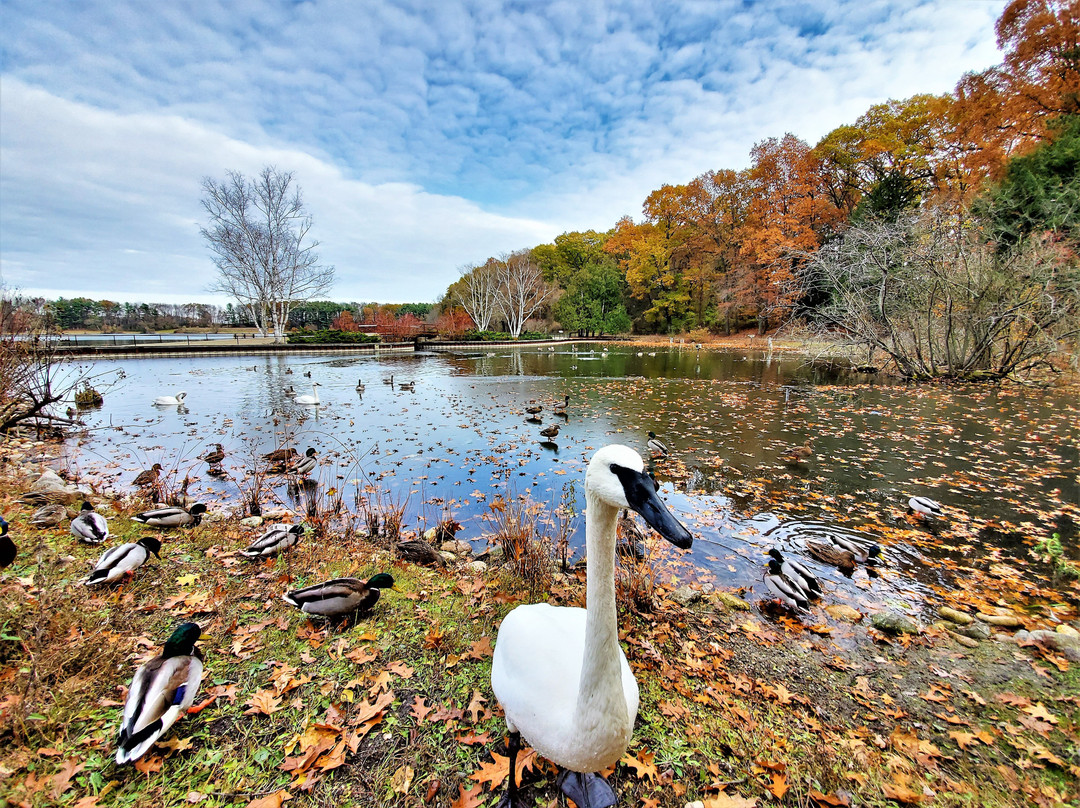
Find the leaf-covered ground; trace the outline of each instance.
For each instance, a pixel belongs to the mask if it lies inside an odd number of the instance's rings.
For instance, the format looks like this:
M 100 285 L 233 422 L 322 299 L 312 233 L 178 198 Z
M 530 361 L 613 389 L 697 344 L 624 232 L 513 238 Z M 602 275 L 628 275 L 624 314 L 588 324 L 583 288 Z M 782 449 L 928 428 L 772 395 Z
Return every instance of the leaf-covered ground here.
M 585 594 L 579 575 L 562 577 L 549 593 L 538 595 L 496 569 L 477 576 L 458 567 L 437 571 L 404 564 L 354 536 L 302 542 L 292 556 L 257 565 L 234 555 L 253 535 L 234 521 L 207 523 L 190 531 L 163 531 L 162 558 L 116 589 L 88 590 L 79 584 L 102 550 L 78 544 L 62 527 L 39 531 L 25 525 L 31 509 L 14 501 L 34 464 L 22 462 L 29 446 L 6 443 L 0 507 L 21 550 L 15 564 L 0 573 L 0 799 L 26 806 L 161 806 L 393 805 L 494 806 L 507 773 L 502 721 L 488 681 L 498 621 L 518 602 L 542 598 L 580 606 Z M 641 685 L 642 705 L 629 753 L 610 776 L 623 805 L 651 808 L 820 805 L 1053 806 L 1076 803 L 1080 756 L 1077 666 L 1046 650 L 993 640 L 970 650 L 941 630 L 839 646 L 828 630 L 777 614 L 728 610 L 709 598 L 685 609 L 661 596 L 655 614 L 622 613 L 623 643 Z M 206 671 L 199 699 L 213 699 L 202 711 L 183 720 L 135 767 L 117 768 L 112 758 L 124 691 L 136 666 L 156 653 L 175 625 L 190 618 L 202 624 Z M 371 616 L 339 628 L 313 623 L 279 599 L 284 589 L 343 575 L 367 576 L 392 571 L 400 591 L 387 593 Z M 523 776 L 534 805 L 559 804 L 551 765 L 524 754 Z M 115 501 L 110 546 L 145 535 L 146 529 L 126 518 L 143 503 Z M 1031 594 L 1046 610 L 1071 614 L 1075 604 L 1048 585 Z

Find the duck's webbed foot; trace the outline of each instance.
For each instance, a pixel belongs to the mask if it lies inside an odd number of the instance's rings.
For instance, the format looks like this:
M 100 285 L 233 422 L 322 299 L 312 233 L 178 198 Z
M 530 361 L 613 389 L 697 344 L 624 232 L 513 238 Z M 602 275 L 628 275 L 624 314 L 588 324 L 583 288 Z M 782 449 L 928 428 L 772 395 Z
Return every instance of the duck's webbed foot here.
M 580 808 L 610 808 L 616 804 L 617 799 L 613 789 L 603 777 L 596 773 L 581 773 L 564 770 L 558 775 L 557 784 L 564 794 Z

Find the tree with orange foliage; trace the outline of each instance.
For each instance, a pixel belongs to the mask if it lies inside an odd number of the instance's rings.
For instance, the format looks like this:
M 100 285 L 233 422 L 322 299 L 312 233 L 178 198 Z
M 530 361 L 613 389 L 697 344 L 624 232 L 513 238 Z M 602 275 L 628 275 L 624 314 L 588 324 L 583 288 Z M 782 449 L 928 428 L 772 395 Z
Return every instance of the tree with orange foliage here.
M 343 310 L 331 321 L 331 329 L 346 332 L 354 332 L 359 331 L 359 327 L 352 314 L 349 310 Z

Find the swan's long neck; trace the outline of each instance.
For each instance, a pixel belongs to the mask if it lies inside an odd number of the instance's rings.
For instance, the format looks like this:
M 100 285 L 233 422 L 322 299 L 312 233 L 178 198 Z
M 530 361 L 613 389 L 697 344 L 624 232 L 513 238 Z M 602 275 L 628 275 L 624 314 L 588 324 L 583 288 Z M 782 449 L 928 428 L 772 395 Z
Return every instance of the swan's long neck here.
M 315 403 L 319 403 L 319 398 L 318 394 L 317 389 L 318 388 L 313 385 L 312 390 Z
M 615 601 L 614 556 L 618 510 L 586 491 L 587 609 L 585 643 L 575 720 L 581 732 L 595 731 L 599 727 L 621 726 L 628 723 L 626 702 L 623 687 Z

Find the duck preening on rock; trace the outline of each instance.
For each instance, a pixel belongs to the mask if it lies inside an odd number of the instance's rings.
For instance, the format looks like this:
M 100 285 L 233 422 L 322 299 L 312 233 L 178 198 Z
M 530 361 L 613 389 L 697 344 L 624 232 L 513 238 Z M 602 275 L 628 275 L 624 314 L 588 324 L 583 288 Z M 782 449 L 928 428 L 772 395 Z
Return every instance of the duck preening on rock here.
M 112 583 L 127 574 L 133 574 L 136 569 L 146 563 L 152 553 L 160 558 L 159 552 L 161 545 L 156 537 L 144 537 L 135 542 L 124 544 L 110 549 L 103 554 L 88 577 L 83 583 L 88 586 Z
M 188 508 L 177 506 L 166 507 L 153 509 L 136 514 L 130 518 L 134 521 L 153 526 L 166 528 L 198 525 L 207 510 L 206 506 L 200 503 L 196 503 Z
M 154 463 L 151 468 L 141 471 L 133 480 L 133 485 L 140 487 L 149 487 L 155 485 L 159 479 L 162 468 L 161 463 Z
M 941 504 L 934 500 L 927 497 L 919 496 L 914 496 L 909 499 L 908 503 L 907 514 L 918 514 L 921 519 L 929 516 L 938 517 L 942 516 L 943 512 Z
M 39 528 L 45 528 L 57 526 L 68 518 L 67 508 L 59 504 L 47 504 L 37 508 L 28 520 L 29 525 Z
M 186 397 L 186 392 L 179 392 L 173 396 L 165 395 L 156 397 L 153 402 L 155 405 L 166 406 L 176 406 L 181 405 Z
M 70 523 L 70 533 L 85 542 L 93 544 L 103 543 L 109 537 L 109 527 L 106 518 L 94 510 L 94 506 L 89 501 L 84 501 L 80 513 Z
M 287 603 L 300 609 L 307 614 L 325 617 L 337 617 L 356 612 L 367 612 L 377 603 L 383 589 L 393 588 L 394 582 L 393 577 L 386 573 L 378 573 L 366 582 L 355 578 L 340 578 L 286 593 L 283 598 Z
M 189 711 L 202 680 L 203 664 L 201 651 L 194 646 L 201 634 L 201 628 L 195 623 L 184 623 L 176 629 L 165 644 L 162 653 L 147 662 L 138 669 L 132 680 L 125 703 L 115 762 L 119 765 L 137 760 L 183 715 Z
M 499 628 L 491 674 L 492 688 L 504 711 L 509 734 L 510 775 L 503 804 L 518 808 L 527 803 L 519 797 L 514 764 L 522 736 L 542 755 L 564 769 L 557 782 L 565 795 L 579 806 L 615 805 L 615 793 L 598 772 L 618 762 L 631 740 L 638 704 L 638 685 L 619 644 L 615 597 L 614 564 L 618 511 L 633 508 L 662 536 L 679 548 L 689 548 L 694 538 L 658 498 L 639 454 L 629 447 L 614 444 L 595 452 L 585 475 L 587 570 L 587 608 L 559 607 L 544 603 L 517 607 L 508 614 Z
M 669 452 L 668 448 L 656 435 L 652 430 L 647 433 L 648 436 L 647 447 L 654 456 L 666 456 Z
M 808 597 L 818 597 L 823 593 L 819 580 L 803 565 L 796 560 L 785 558 L 778 548 L 774 547 L 768 551 L 768 555 L 781 564 L 781 572 L 800 587 Z
M 780 562 L 772 558 L 768 563 L 768 573 L 763 577 L 768 588 L 777 599 L 787 607 L 797 612 L 809 612 L 809 603 L 807 598 L 797 586 L 783 575 Z
M 273 557 L 295 545 L 305 533 L 305 528 L 303 524 L 291 524 L 278 523 L 270 526 L 260 537 L 244 550 L 240 551 L 240 555 L 250 558 L 268 558 Z
M 12 539 L 9 535 L 9 525 L 3 517 L 0 517 L 0 568 L 9 566 L 15 559 L 17 555 L 17 547 Z

